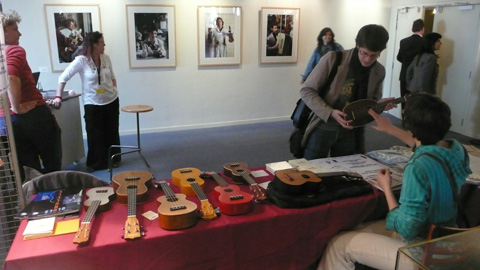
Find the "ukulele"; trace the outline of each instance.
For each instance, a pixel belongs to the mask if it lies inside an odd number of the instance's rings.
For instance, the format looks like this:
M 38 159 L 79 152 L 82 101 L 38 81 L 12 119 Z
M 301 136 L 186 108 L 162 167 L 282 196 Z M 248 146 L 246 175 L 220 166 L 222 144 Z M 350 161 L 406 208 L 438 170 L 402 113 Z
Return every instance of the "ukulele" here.
M 116 193 L 113 191 L 113 187 L 98 187 L 96 188 L 92 188 L 87 191 L 86 195 L 88 198 L 84 203 L 84 208 L 88 209 L 81 223 L 80 227 L 75 236 L 72 242 L 76 244 L 88 243 L 91 229 L 91 222 L 94 216 L 97 211 L 106 211 L 109 207 L 109 201 L 114 199 Z
M 127 198 L 128 212 L 125 224 L 123 238 L 129 240 L 139 238 L 144 235 L 140 227 L 139 222 L 136 216 L 136 211 L 137 197 L 139 202 L 145 202 L 148 198 L 147 194 L 148 188 L 151 184 L 151 181 L 153 177 L 150 172 L 144 171 L 128 171 L 119 173 L 113 176 L 112 180 L 114 188 L 115 188 L 119 203 L 125 203 L 125 198 Z
M 158 183 L 166 195 L 157 198 L 159 205 L 158 209 L 159 221 L 159 225 L 162 229 L 169 230 L 176 230 L 190 227 L 195 225 L 198 220 L 198 216 L 196 212 L 197 208 L 197 204 L 186 199 L 186 194 L 175 194 L 172 190 L 169 185 L 166 181 L 160 181 L 156 183 Z
M 214 172 L 206 172 L 202 173 L 202 177 L 213 177 L 215 181 L 220 185 L 214 188 L 218 196 L 219 206 L 220 211 L 225 214 L 230 215 L 238 215 L 243 214 L 249 212 L 253 209 L 253 196 L 246 192 L 241 191 L 237 185 L 229 185 L 218 173 Z
M 196 183 L 203 189 L 204 184 L 204 180 L 200 178 L 201 170 L 194 168 L 183 168 L 172 171 L 172 182 L 175 186 L 179 187 L 182 193 L 189 196 L 194 196 L 195 192 L 192 187 L 192 183 Z
M 202 189 L 198 183 L 192 183 L 191 186 L 201 203 L 201 211 L 203 215 L 203 219 L 210 220 L 217 218 L 217 214 L 214 209 L 212 205 L 209 201 L 207 197 Z
M 255 181 L 250 175 L 250 171 L 246 163 L 238 162 L 232 162 L 224 164 L 224 174 L 232 179 L 236 183 L 243 183 L 246 181 L 250 186 L 250 190 L 252 191 L 255 202 L 259 203 L 260 202 L 265 202 L 267 199 L 266 193 L 265 193 L 263 188 L 258 185 Z
M 322 189 L 322 184 L 321 186 L 322 179 L 313 173 L 314 172 L 304 170 L 300 171 L 294 169 L 276 170 L 274 180 L 270 183 L 279 191 L 286 194 L 295 195 L 308 193 L 310 191 L 317 191 Z
M 348 104 L 344 107 L 343 112 L 347 115 L 343 118 L 346 120 L 353 120 L 349 125 L 355 127 L 359 127 L 367 124 L 373 121 L 373 117 L 368 114 L 369 109 L 373 109 L 377 113 L 379 114 L 383 112 L 387 104 L 391 103 L 396 104 L 402 103 L 406 101 L 407 97 L 408 96 L 404 96 L 399 98 L 379 103 L 372 99 L 363 99 L 352 102 Z

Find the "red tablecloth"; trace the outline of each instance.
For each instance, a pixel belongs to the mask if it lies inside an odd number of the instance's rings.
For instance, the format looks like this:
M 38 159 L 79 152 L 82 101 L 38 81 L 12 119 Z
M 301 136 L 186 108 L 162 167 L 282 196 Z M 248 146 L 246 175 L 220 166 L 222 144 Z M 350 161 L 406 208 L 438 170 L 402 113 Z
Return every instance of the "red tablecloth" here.
M 110 209 L 97 215 L 92 224 L 90 243 L 86 246 L 79 246 L 72 243 L 74 234 L 63 235 L 24 241 L 22 235 L 26 225 L 26 220 L 22 221 L 4 265 L 4 270 L 27 269 L 103 269 L 227 269 L 305 269 L 318 259 L 329 240 L 340 231 L 354 226 L 364 220 L 374 209 L 380 194 L 375 192 L 360 196 L 336 201 L 319 206 L 303 209 L 283 209 L 271 204 L 255 204 L 252 212 L 238 216 L 223 215 L 213 220 L 201 220 L 193 227 L 177 231 L 167 231 L 160 228 L 157 220 L 150 221 L 140 215 L 149 210 L 157 211 L 157 198 L 165 194 L 160 190 L 150 189 L 148 202 L 137 206 L 137 216 L 146 233 L 143 238 L 127 241 L 121 238 L 125 221 L 127 217 L 127 206 L 113 201 Z M 215 181 L 207 179 L 204 190 L 214 207 L 218 201 L 213 189 L 216 185 Z M 271 180 L 274 176 L 257 178 L 258 183 Z M 196 197 L 188 196 L 188 199 L 200 204 Z M 171 185 L 174 192 L 179 194 L 179 189 Z M 248 191 L 248 186 L 242 186 L 243 191 Z M 227 177 L 223 178 L 232 183 Z

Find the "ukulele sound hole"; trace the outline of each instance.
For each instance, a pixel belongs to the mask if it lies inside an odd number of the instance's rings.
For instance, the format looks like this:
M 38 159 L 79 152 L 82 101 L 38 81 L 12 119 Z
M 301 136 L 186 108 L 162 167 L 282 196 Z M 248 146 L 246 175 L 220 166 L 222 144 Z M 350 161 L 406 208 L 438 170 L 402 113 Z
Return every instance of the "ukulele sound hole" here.
M 129 185 L 131 186 L 127 186 L 128 191 L 129 190 L 132 190 L 137 189 L 137 186 L 133 185 Z
M 189 178 L 188 177 L 187 182 L 195 182 L 195 178 Z
M 175 197 L 170 197 L 172 198 L 167 198 L 167 201 L 170 202 L 175 202 L 179 200 Z
M 233 192 L 233 190 L 229 188 L 223 190 L 226 192 Z
M 301 176 L 306 179 L 309 179 L 311 177 L 309 175 L 303 174 Z
M 236 172 L 241 173 L 245 172 L 244 171 L 243 169 L 237 169 Z

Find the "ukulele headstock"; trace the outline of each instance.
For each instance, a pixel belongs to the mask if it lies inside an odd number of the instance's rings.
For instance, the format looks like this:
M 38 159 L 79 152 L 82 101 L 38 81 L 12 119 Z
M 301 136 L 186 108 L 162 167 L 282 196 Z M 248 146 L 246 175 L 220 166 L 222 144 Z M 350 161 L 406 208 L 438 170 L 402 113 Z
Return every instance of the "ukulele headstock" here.
M 88 243 L 89 241 L 90 227 L 90 223 L 82 223 L 74 238 L 73 243 L 77 244 Z
M 128 217 L 125 223 L 124 234 L 121 236 L 126 240 L 132 240 L 143 236 L 146 234 L 142 231 L 142 227 L 139 224 L 139 222 L 137 218 L 133 216 L 132 217 Z

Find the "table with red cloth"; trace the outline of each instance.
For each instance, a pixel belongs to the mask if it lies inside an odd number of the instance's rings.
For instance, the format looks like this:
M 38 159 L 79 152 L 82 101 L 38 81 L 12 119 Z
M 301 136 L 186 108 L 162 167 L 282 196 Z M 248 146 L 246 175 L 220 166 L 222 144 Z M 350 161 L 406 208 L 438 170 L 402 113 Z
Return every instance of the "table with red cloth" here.
M 148 202 L 137 205 L 137 216 L 146 233 L 144 237 L 133 240 L 125 240 L 120 237 L 127 217 L 127 206 L 112 200 L 110 210 L 97 214 L 93 221 L 88 245 L 77 245 L 73 243 L 74 233 L 24 241 L 22 234 L 28 221 L 22 221 L 4 264 L 4 270 L 29 269 L 103 269 L 226 269 L 306 269 L 320 257 L 329 240 L 340 231 L 351 228 L 364 220 L 384 198 L 382 193 L 374 189 L 369 193 L 359 196 L 335 201 L 318 206 L 301 209 L 282 209 L 271 203 L 255 204 L 253 210 L 246 214 L 235 216 L 221 215 L 213 220 L 201 220 L 193 227 L 175 231 L 167 231 L 159 228 L 158 219 L 151 221 L 140 215 L 149 210 L 156 212 L 158 207 L 157 198 L 164 195 L 163 191 L 152 188 L 147 192 L 149 197 Z M 206 180 L 204 190 L 209 200 L 215 206 L 219 204 L 213 189 L 218 184 L 213 180 Z M 273 175 L 264 170 L 269 176 L 255 178 L 258 183 L 273 180 Z M 194 196 L 186 197 L 200 206 L 200 201 Z M 181 193 L 177 187 L 170 185 L 174 193 Z M 241 185 L 242 191 L 249 191 L 249 186 Z M 222 174 L 223 178 L 232 185 L 233 181 Z M 85 214 L 83 210 L 81 216 Z

